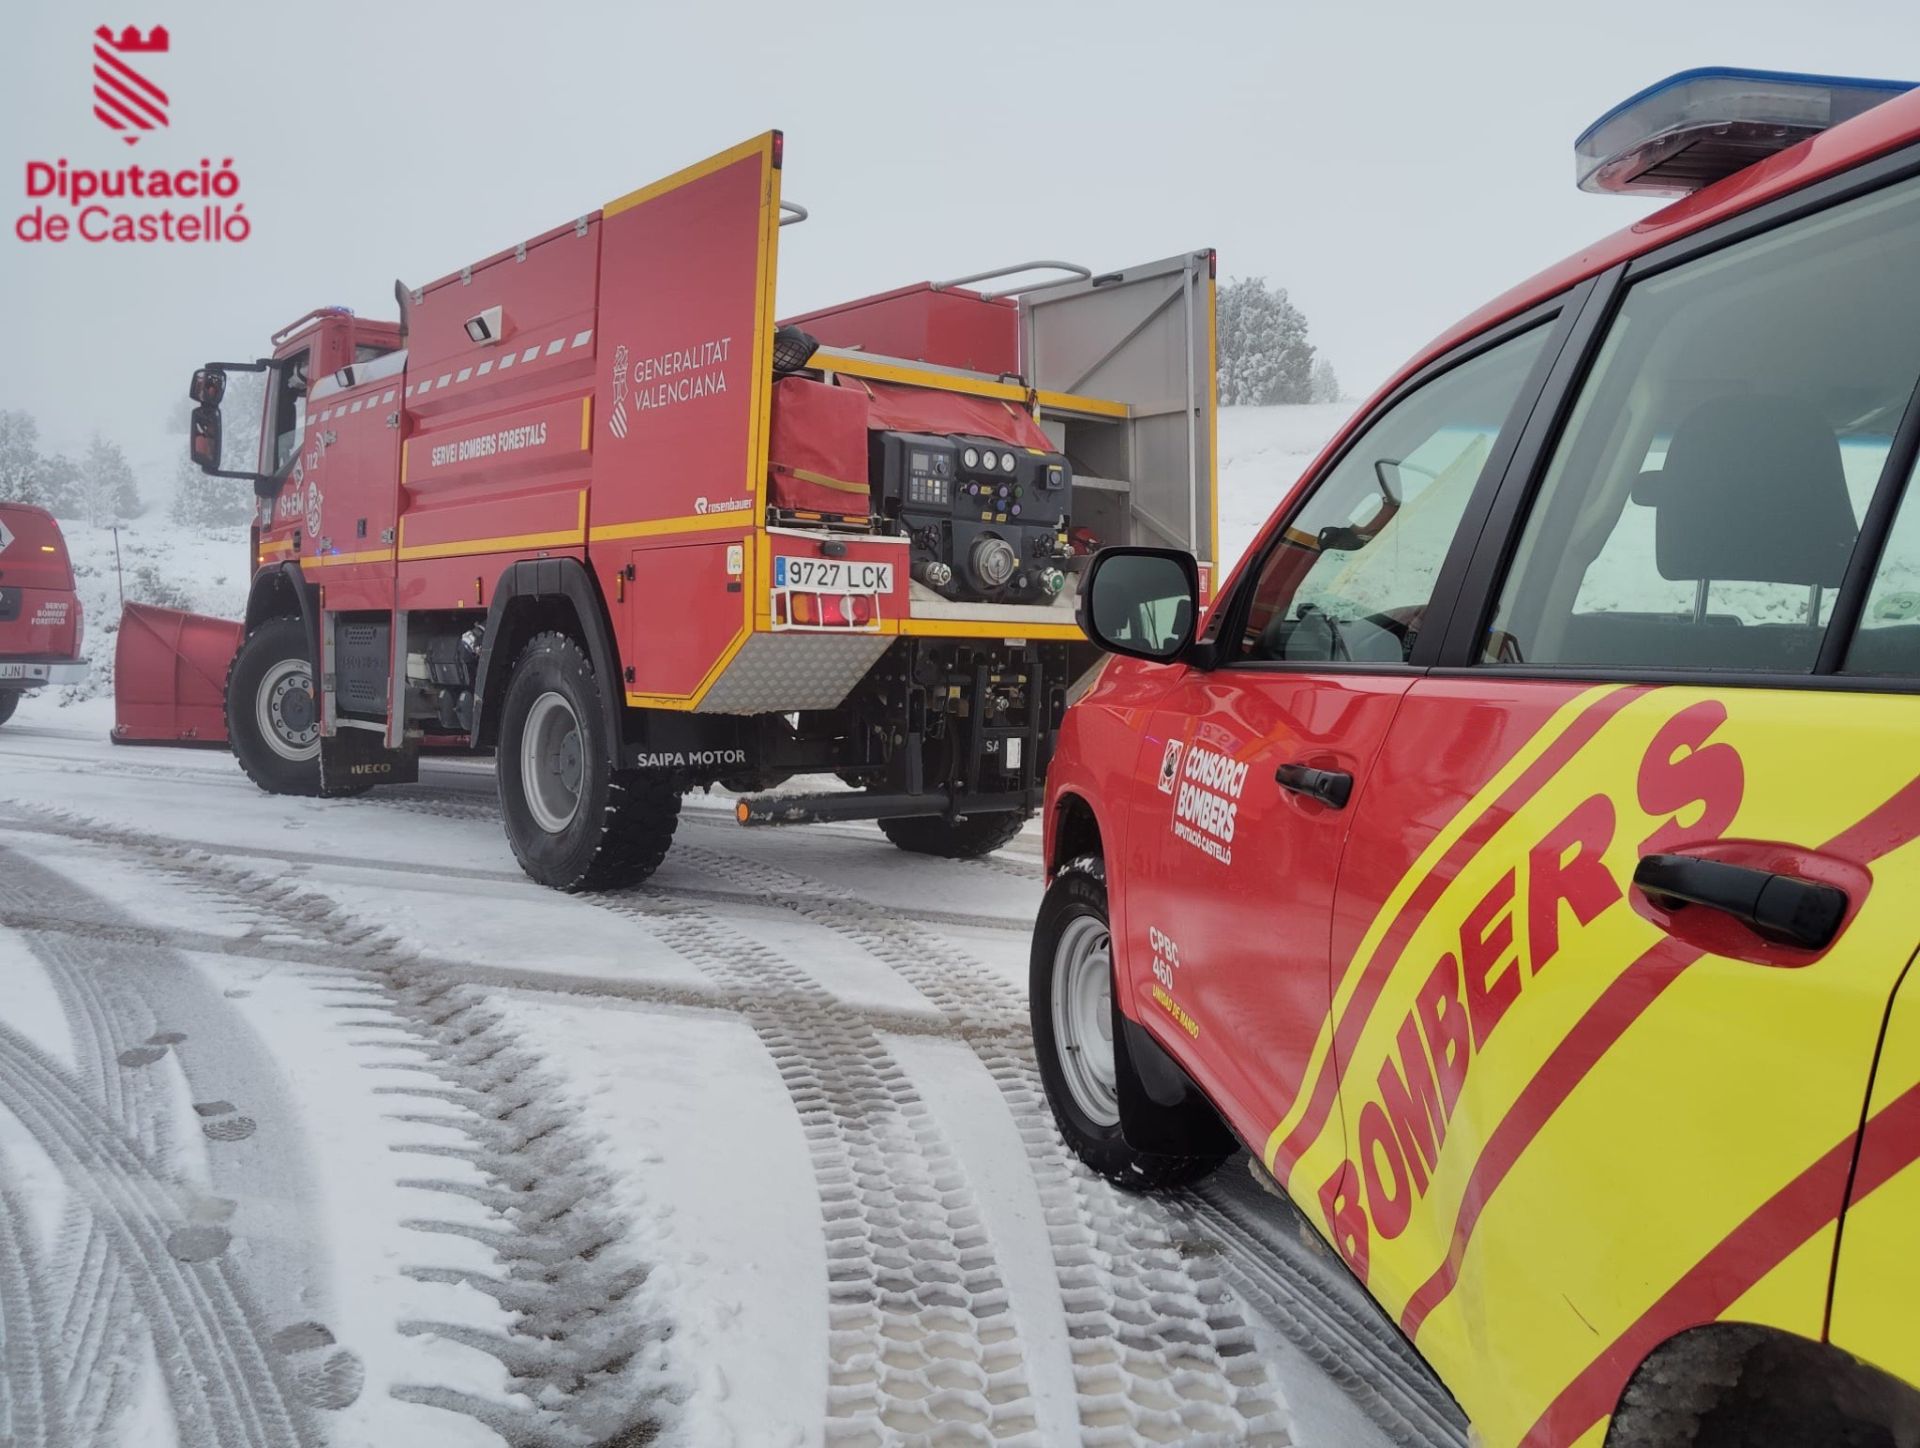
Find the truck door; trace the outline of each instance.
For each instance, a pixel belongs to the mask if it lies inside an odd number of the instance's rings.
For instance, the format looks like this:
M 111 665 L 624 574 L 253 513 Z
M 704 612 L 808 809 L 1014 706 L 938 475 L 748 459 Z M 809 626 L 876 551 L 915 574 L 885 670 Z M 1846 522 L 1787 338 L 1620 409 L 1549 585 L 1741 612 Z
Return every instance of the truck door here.
M 1074 467 L 1072 518 L 1104 544 L 1134 543 L 1187 549 L 1200 561 L 1204 596 L 1216 576 L 1218 561 L 1215 444 L 1214 256 L 1202 250 L 1075 282 L 1028 291 L 1020 299 L 1023 370 L 1038 393 L 1040 420 Z M 1072 406 L 1065 394 L 1124 403 L 1125 413 L 1089 413 Z
M 1448 359 L 1388 401 L 1263 541 L 1215 630 L 1227 657 L 1216 670 L 1185 672 L 1147 723 L 1124 848 L 1127 1011 L 1197 1066 L 1201 1084 L 1237 1123 L 1270 1123 L 1293 1104 L 1308 1079 L 1315 1042 L 1329 1007 L 1328 929 L 1351 811 L 1375 788 L 1375 759 L 1401 698 L 1420 673 L 1410 661 L 1438 569 L 1483 470 L 1529 398 L 1553 324 L 1546 319 L 1469 357 Z M 1325 1073 L 1320 1110 L 1333 1105 L 1333 1078 Z
M 1889 563 L 1881 602 L 1890 626 L 1847 643 L 1866 571 L 1849 569 L 1871 500 L 1896 498 L 1912 466 L 1910 406 L 1920 374 L 1920 188 L 1910 184 L 1595 290 L 1592 370 L 1570 361 L 1535 413 L 1505 481 L 1465 579 L 1434 672 L 1408 691 L 1354 814 L 1334 913 L 1332 1042 L 1344 1128 L 1286 1112 L 1268 1158 L 1455 1393 L 1489 1445 L 1596 1443 L 1630 1374 L 1652 1349 L 1683 1329 L 1729 1317 L 1820 1339 L 1854 1139 L 1887 1003 L 1917 941 L 1911 902 L 1920 880 L 1920 782 L 1913 750 L 1920 643 L 1902 623 L 1914 555 Z

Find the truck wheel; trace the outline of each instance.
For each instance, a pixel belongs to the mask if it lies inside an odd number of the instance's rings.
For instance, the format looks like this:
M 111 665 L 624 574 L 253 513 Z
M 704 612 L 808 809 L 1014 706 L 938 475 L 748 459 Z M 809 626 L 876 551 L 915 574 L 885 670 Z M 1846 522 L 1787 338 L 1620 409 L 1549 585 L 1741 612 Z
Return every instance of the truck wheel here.
M 1113 1032 L 1113 967 L 1103 860 L 1088 854 L 1063 865 L 1045 896 L 1036 922 L 1031 956 L 1030 1009 L 1039 1070 L 1056 1123 L 1068 1145 L 1095 1172 L 1130 1190 L 1155 1191 L 1186 1185 L 1211 1173 L 1226 1157 L 1222 1152 L 1174 1156 L 1141 1152 L 1127 1145 L 1121 1131 Z
M 668 853 L 680 808 L 680 795 L 656 776 L 614 768 L 615 743 L 606 736 L 601 686 L 582 647 L 566 634 L 542 633 L 530 641 L 515 662 L 505 695 L 497 753 L 497 775 L 507 835 L 525 873 L 543 884 L 570 891 L 601 890 L 634 884 L 652 874 Z
M 229 668 L 226 691 L 226 720 L 231 749 L 249 779 L 271 794 L 311 796 L 320 793 L 319 709 L 305 628 L 297 617 L 272 618 L 244 641 Z
M 1020 813 L 1008 811 L 948 818 L 944 816 L 915 816 L 879 820 L 879 828 L 901 850 L 945 858 L 978 858 L 999 849 L 1019 834 L 1025 820 Z
M 21 691 L 13 690 L 0 691 L 0 724 L 4 724 L 11 718 L 17 707 Z

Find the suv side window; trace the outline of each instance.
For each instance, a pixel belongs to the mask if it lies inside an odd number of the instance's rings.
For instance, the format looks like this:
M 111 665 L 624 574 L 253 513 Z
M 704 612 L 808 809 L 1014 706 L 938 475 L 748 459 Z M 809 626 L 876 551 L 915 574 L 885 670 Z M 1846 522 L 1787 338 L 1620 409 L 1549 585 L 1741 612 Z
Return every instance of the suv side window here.
M 1288 523 L 1260 568 L 1235 656 L 1241 661 L 1404 663 L 1411 653 L 1442 562 L 1487 460 L 1554 325 L 1549 322 L 1527 330 L 1442 373 L 1370 423 Z
M 1850 642 L 1842 668 L 1847 673 L 1920 675 L 1920 503 L 1915 502 L 1913 483 L 1909 479 L 1866 596 L 1856 632 Z
M 1535 498 L 1483 652 L 1487 662 L 1810 673 L 1864 514 L 1920 371 L 1920 185 L 1905 183 L 1738 243 L 1639 282 L 1627 292 Z

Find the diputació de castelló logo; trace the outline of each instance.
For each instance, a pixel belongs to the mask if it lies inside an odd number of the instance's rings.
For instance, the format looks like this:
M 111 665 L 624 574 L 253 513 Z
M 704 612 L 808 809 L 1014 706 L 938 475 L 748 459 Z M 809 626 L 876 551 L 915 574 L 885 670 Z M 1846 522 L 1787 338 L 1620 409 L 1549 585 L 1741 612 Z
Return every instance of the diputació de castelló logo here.
M 253 226 L 239 197 L 241 183 L 232 158 L 169 165 L 160 157 L 148 165 L 94 166 L 62 156 L 54 160 L 28 159 L 23 172 L 28 206 L 13 224 L 16 240 L 28 243 L 213 244 L 245 242 Z M 113 27 L 102 23 L 92 33 L 92 113 L 99 125 L 130 147 L 171 129 L 173 100 L 165 83 L 164 63 L 174 50 L 174 37 L 165 25 Z
M 117 36 L 103 24 L 95 30 L 93 77 L 94 115 L 130 145 L 137 143 L 144 132 L 168 126 L 169 97 L 149 75 L 147 57 L 168 53 L 171 38 L 165 26 L 154 26 L 146 36 L 130 24 Z

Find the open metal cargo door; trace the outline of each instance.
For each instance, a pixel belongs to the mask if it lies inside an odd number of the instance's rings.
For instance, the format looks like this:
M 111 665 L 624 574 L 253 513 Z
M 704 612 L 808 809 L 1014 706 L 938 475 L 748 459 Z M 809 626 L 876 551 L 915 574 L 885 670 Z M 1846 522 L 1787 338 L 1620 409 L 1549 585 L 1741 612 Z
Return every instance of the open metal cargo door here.
M 1213 583 L 1217 558 L 1214 293 L 1213 252 L 1200 251 L 1057 286 L 1028 291 L 1020 297 L 1023 372 L 1040 394 L 1042 424 L 1069 458 L 1075 472 L 1073 518 L 1104 544 L 1135 543 L 1186 548 L 1201 561 L 1207 588 Z M 1126 403 L 1126 417 L 1098 416 L 1048 403 L 1059 392 Z

